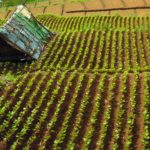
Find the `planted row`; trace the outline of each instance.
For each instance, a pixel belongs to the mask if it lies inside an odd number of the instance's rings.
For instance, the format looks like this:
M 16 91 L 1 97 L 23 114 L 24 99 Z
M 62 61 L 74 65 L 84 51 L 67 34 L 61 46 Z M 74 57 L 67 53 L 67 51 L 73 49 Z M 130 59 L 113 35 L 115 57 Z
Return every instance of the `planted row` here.
M 22 79 L 18 79 L 15 84 L 5 89 L 5 93 L 0 100 L 0 138 L 4 140 L 8 149 L 47 149 L 51 147 L 54 149 L 66 149 L 70 148 L 74 149 L 109 149 L 111 146 L 114 149 L 147 148 L 149 145 L 149 102 L 148 100 L 150 88 L 149 83 L 149 73 L 143 73 L 137 74 L 125 72 L 123 74 L 117 73 L 110 75 L 106 73 L 102 74 L 96 73 L 92 74 L 84 73 L 78 73 L 77 71 L 69 72 L 62 72 L 58 71 L 52 72 L 41 72 L 39 71 L 33 74 L 27 73 Z M 141 134 L 142 131 L 145 134 Z
M 137 30 L 147 30 L 149 29 L 150 21 L 148 16 L 146 17 L 137 17 L 129 16 L 131 17 L 114 16 L 89 16 L 83 17 L 79 16 L 75 17 L 61 17 L 50 15 L 41 15 L 36 18 L 40 21 L 40 22 L 50 29 L 50 30 L 59 32 L 78 31 L 98 30 L 106 30 L 106 31 L 111 29 L 114 30 L 112 29 Z

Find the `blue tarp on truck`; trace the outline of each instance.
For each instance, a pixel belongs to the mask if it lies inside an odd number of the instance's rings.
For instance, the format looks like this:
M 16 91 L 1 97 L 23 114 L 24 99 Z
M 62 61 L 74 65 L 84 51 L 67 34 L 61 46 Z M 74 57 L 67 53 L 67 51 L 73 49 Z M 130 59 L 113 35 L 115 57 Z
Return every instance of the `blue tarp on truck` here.
M 36 59 L 36 60 L 40 57 L 41 53 L 45 48 L 48 42 L 53 38 L 54 34 L 52 33 L 47 29 L 39 22 L 38 22 L 26 7 L 22 5 L 20 5 L 9 20 L 0 28 L 0 59 L 26 59 Z M 17 52 L 15 57 L 15 51 L 19 51 Z M 12 46 L 12 50 L 11 48 Z M 3 55 L 4 53 L 4 57 Z

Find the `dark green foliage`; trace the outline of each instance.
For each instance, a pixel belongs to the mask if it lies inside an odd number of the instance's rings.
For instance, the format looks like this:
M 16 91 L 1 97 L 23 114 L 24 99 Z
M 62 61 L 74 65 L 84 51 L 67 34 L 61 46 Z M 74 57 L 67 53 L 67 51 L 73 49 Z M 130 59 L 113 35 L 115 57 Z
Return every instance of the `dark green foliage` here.
M 15 6 L 20 4 L 24 4 L 22 3 L 26 0 L 4 0 L 2 1 L 4 2 L 0 3 L 0 7 L 7 6 Z M 34 2 L 45 1 L 43 0 L 27 0 L 27 3 Z

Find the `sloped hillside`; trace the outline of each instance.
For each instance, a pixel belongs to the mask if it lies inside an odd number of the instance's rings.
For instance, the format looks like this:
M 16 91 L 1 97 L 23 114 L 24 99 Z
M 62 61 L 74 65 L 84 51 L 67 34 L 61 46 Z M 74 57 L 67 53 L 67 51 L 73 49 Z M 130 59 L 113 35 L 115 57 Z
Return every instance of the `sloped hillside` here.
M 0 89 L 0 145 L 1 149 L 25 149 L 23 150 L 37 149 L 41 150 L 46 149 L 55 149 L 53 150 L 64 149 L 96 149 L 148 149 L 150 145 L 150 91 L 150 44 L 149 17 L 131 17 L 109 16 L 70 17 L 58 17 L 51 15 L 42 15 L 37 18 L 51 30 L 56 32 L 57 34 L 49 44 L 38 61 L 26 62 L 0 62 L 0 73 L 3 75 L 10 73 L 17 79 Z

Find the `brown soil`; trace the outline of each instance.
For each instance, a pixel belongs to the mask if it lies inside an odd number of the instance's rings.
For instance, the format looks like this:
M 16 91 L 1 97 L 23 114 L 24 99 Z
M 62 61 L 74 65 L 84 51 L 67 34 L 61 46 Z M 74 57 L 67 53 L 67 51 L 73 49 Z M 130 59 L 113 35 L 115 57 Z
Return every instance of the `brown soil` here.
M 11 97 L 12 92 L 13 93 L 15 89 L 11 89 L 7 92 L 5 96 L 6 96 L 5 99 L 9 100 L 10 98 L 12 102 L 9 107 L 5 112 L 4 114 L 6 114 L 0 118 L 0 123 L 5 119 L 6 119 L 7 114 L 8 112 L 13 110 L 13 108 L 16 104 L 17 103 L 17 99 L 21 96 L 25 88 L 27 83 L 29 83 L 27 81 L 29 80 L 31 76 L 29 76 L 25 79 L 27 80 L 24 80 L 24 83 L 22 87 L 20 87 L 19 93 L 18 91 L 15 97 Z
M 106 51 L 106 45 L 107 37 L 107 33 L 105 33 L 104 37 L 105 35 L 104 40 L 104 42 L 101 55 L 100 62 L 100 68 L 102 68 L 104 64 L 104 59 Z
M 119 102 L 121 98 L 122 95 L 121 90 L 122 79 L 121 76 L 117 79 L 116 86 L 113 93 L 114 93 L 114 95 L 111 101 L 111 111 L 109 123 L 106 136 L 104 140 L 104 149 L 111 149 L 113 146 L 113 137 L 115 133 L 114 132 L 115 129 L 118 116 L 119 108 Z
M 38 2 L 35 6 L 35 3 L 26 5 L 30 8 L 31 12 L 35 15 L 43 14 L 49 14 L 49 13 L 58 15 L 71 16 L 79 16 L 97 14 L 109 14 L 113 15 L 117 14 L 124 15 L 132 15 L 130 14 L 144 15 L 149 14 L 149 10 L 134 10 L 128 11 L 130 10 L 122 11 L 116 11 L 110 12 L 112 11 L 102 12 L 94 12 L 74 13 L 66 13 L 66 11 L 75 10 L 94 9 L 113 8 L 122 7 L 126 7 L 145 6 L 149 6 L 150 4 L 150 2 L 147 0 L 131 0 L 133 1 L 127 0 L 129 1 L 121 0 L 104 0 L 91 0 L 87 2 L 83 3 L 64 2 L 63 0 L 61 1 L 52 1 L 52 3 L 46 2 Z M 8 18 L 11 16 L 15 9 L 14 7 L 10 7 L 9 10 L 3 9 L 0 10 L 0 18 Z M 10 9 L 10 13 L 9 11 Z
M 60 53 L 58 58 L 55 62 L 54 66 L 56 66 L 59 62 L 62 57 L 66 58 L 65 57 L 64 54 L 66 51 L 67 49 L 68 51 L 66 52 L 69 52 L 67 54 L 69 55 L 70 54 L 69 51 L 70 50 L 71 52 L 71 48 L 68 50 L 68 47 L 71 45 L 72 47 L 75 41 L 76 35 L 75 37 L 76 33 L 75 35 L 74 33 L 73 38 L 70 38 L 72 35 L 67 37 L 69 38 L 65 41 L 67 42 L 66 43 L 62 49 L 61 53 Z M 70 44 L 68 44 L 69 42 Z M 55 54 L 56 56 L 56 53 Z
M 82 3 L 74 3 L 66 2 L 65 5 L 65 11 L 72 10 L 76 10 L 77 9 L 78 10 L 83 9 L 84 11 L 84 5 L 83 7 Z
M 69 49 L 67 50 L 66 48 L 67 52 L 66 56 L 65 56 L 63 61 L 61 65 L 61 66 L 65 66 L 70 55 L 73 49 L 74 45 L 77 41 L 76 42 L 77 31 L 74 35 L 74 36 L 70 45 L 69 44 Z
M 50 53 L 47 53 L 47 54 L 44 59 L 38 59 L 40 60 L 34 63 L 33 64 L 30 69 L 31 69 L 31 70 L 36 68 L 37 69 L 41 69 L 44 65 L 45 61 L 46 61 L 48 56 Z M 55 45 L 55 41 L 52 45 L 51 51 L 52 53 L 52 49 L 54 49 Z M 57 41 L 58 37 L 57 35 L 53 40 Z M 40 62 L 40 67 L 38 68 L 37 66 Z M 61 44 L 61 42 L 59 42 L 59 47 Z
M 65 10 L 64 15 L 65 16 L 70 16 L 70 14 L 66 13 L 66 11 L 70 10 L 74 10 L 78 9 L 76 10 L 84 9 L 84 6 L 80 3 L 73 3 L 67 2 L 66 1 L 65 6 L 64 12 Z M 75 14 L 71 14 L 71 16 L 82 16 L 86 14 L 83 13 L 79 13 Z
M 122 4 L 123 7 L 127 7 L 126 1 L 124 0 L 120 0 Z
M 104 0 L 99 0 L 100 4 L 101 2 L 102 8 L 106 8 L 106 1 Z
M 30 108 L 28 108 L 28 110 L 24 115 L 20 123 L 19 125 L 18 123 L 18 127 L 15 133 L 12 135 L 11 136 L 7 144 L 8 144 L 7 147 L 9 150 L 9 146 L 13 143 L 11 142 L 14 142 L 15 137 L 18 132 L 20 132 L 23 127 L 25 120 L 27 120 L 28 116 L 32 114 L 32 111 L 35 107 L 37 103 L 37 99 L 41 96 L 42 92 L 43 91 L 48 78 L 46 77 L 48 76 L 46 76 L 43 81 L 41 85 L 39 85 L 39 91 L 38 91 L 36 96 L 33 97 L 32 102 Z M 31 87 L 30 91 L 25 97 L 24 101 L 28 101 L 30 96 L 31 95 L 32 95 L 35 88 L 36 87 Z M 25 108 L 26 103 L 22 104 L 23 106 L 24 107 L 19 107 L 23 109 L 24 108 Z M 14 124 L 13 123 L 14 119 L 13 121 L 10 121 L 11 125 L 9 127 Z M 39 113 L 40 111 L 42 107 L 40 107 L 39 109 Z M 34 85 L 37 86 L 37 85 L 35 81 Z M 19 116 L 17 115 L 18 116 L 13 116 L 16 118 Z M 39 79 L 41 78 L 37 79 L 37 80 L 41 80 Z M 35 119 L 37 119 L 36 117 Z M 19 115 L 19 112 L 18 113 Z M 38 117 L 38 114 L 37 115 Z M 19 144 L 18 145 L 19 147 Z
M 127 33 L 125 32 L 123 32 L 123 45 L 122 43 L 123 47 L 123 62 L 122 62 L 123 64 L 123 68 L 127 68 L 126 64 L 127 65 L 128 64 L 126 52 L 126 47 L 125 47 L 127 39 L 126 41 L 126 39 Z
M 88 37 L 89 39 L 90 32 L 87 32 L 86 36 L 83 47 L 83 51 L 79 59 L 78 61 L 77 59 L 76 67 L 79 67 L 85 52 L 85 50 L 87 43 Z
M 36 100 L 42 96 L 42 90 L 43 92 L 46 85 L 48 80 L 49 81 L 50 80 L 50 76 L 46 76 L 46 77 L 43 82 L 40 86 L 40 92 L 39 90 L 37 94 L 33 99 L 34 104 L 32 105 L 33 107 L 31 111 L 29 110 L 25 115 L 23 119 L 21 124 L 20 124 L 18 128 L 21 129 L 22 129 L 23 125 L 23 121 L 24 123 L 26 119 L 27 121 L 27 116 L 28 118 L 29 114 L 33 113 L 31 112 L 36 106 Z M 24 144 L 25 144 L 27 139 L 31 136 L 32 132 L 32 129 L 36 128 L 35 127 L 35 126 L 39 120 L 38 119 L 40 118 L 36 117 L 35 118 L 31 124 L 30 126 L 30 130 L 28 130 L 26 134 L 25 134 L 21 144 L 19 145 L 18 146 L 19 149 L 21 149 L 23 145 Z M 47 103 L 47 101 L 43 101 L 40 107 L 39 108 L 37 114 L 36 112 L 36 116 L 40 116 L 40 115 L 44 110 L 45 107 Z M 15 137 L 12 137 L 12 142 L 14 138 Z
M 85 2 L 86 8 L 89 9 L 98 9 L 103 7 L 100 1 L 101 0 L 92 0 Z
M 140 16 L 146 16 L 144 15 L 149 16 L 150 15 L 150 11 L 148 10 L 143 10 L 145 11 L 141 10 L 137 10 L 137 14 Z
M 41 132 L 42 131 L 40 135 L 38 134 L 38 137 L 35 142 L 34 142 L 32 146 L 34 146 L 34 148 L 37 148 L 38 145 L 36 144 L 39 143 L 37 144 L 41 143 L 36 141 L 40 141 L 44 134 L 44 133 L 48 132 L 47 131 L 46 127 L 48 122 L 52 117 L 55 111 L 58 101 L 60 98 L 63 92 L 65 86 L 67 82 L 67 80 L 70 75 L 69 73 L 67 74 L 66 74 L 65 78 L 62 82 L 60 86 L 61 88 L 59 90 L 58 94 L 57 94 L 55 99 L 54 102 L 49 110 L 48 117 L 44 123 L 44 127 L 43 125 Z M 41 137 L 40 139 L 39 137 L 39 135 Z
M 2 141 L 0 141 L 0 150 L 5 150 L 6 148 L 6 143 Z
M 111 68 L 112 56 L 112 45 L 114 41 L 113 40 L 113 36 L 114 32 L 112 30 L 110 40 L 109 50 L 108 57 L 108 68 Z M 116 49 L 117 49 L 117 48 L 116 47 Z
M 73 17 L 78 16 L 85 16 L 85 14 L 83 13 L 72 13 L 70 14 L 65 12 L 64 15 L 64 16 L 69 17 L 69 16 Z M 88 14 L 87 12 L 86 14 Z
M 134 64 L 133 52 L 132 45 L 131 46 L 132 42 L 131 34 L 132 33 L 128 32 L 129 42 L 129 57 L 130 63 L 130 67 L 133 68 Z
M 62 4 L 61 16 L 65 15 L 64 14 L 65 6 L 66 5 Z
M 4 11 L 0 11 L 0 17 L 1 19 L 5 19 L 5 18 L 7 14 L 8 13 Z
M 118 149 L 124 149 L 125 141 L 127 137 L 127 121 L 129 116 L 130 110 L 131 109 L 130 106 L 130 101 L 129 103 L 130 99 L 130 95 L 131 87 L 132 81 L 131 83 L 132 78 L 133 77 L 129 75 L 127 79 L 126 85 L 126 89 L 127 89 L 125 93 L 123 93 L 124 95 L 125 101 L 123 105 L 123 108 L 125 111 L 123 115 L 123 119 L 124 118 L 122 123 L 121 125 L 121 129 L 119 134 L 119 138 L 117 142 L 118 144 Z
M 85 58 L 83 66 L 83 68 L 86 68 L 89 63 L 88 64 L 91 54 L 91 53 L 93 50 L 93 45 L 95 38 L 95 36 L 96 32 L 93 32 L 91 39 L 90 44 L 88 48 L 89 49 L 86 57 Z
M 90 94 L 86 108 L 86 110 L 84 112 L 82 120 L 80 124 L 81 126 L 80 131 L 75 140 L 75 144 L 77 145 L 76 148 L 79 149 L 84 149 L 82 148 L 83 138 L 85 133 L 88 132 L 88 128 L 90 121 L 90 119 L 89 119 L 93 110 L 94 101 L 95 99 L 96 93 L 98 89 L 98 86 L 99 76 L 96 76 L 94 80 L 94 81 L 91 86 L 89 96 Z
M 125 1 L 127 6 L 144 6 L 145 5 L 143 0 L 137 0 L 139 1 L 135 0 L 127 0 L 129 1 L 123 0 Z
M 75 87 L 77 86 L 79 76 L 76 76 L 72 81 L 73 84 L 69 87 L 68 92 L 66 95 L 65 101 L 64 102 L 61 107 L 57 120 L 56 124 L 55 125 L 52 129 L 53 130 L 57 131 L 56 132 L 52 132 L 50 137 L 51 137 L 47 143 L 46 145 L 47 149 L 50 147 L 48 146 L 53 144 L 55 139 L 56 139 L 57 135 L 62 127 L 62 125 L 65 115 L 68 110 L 69 106 L 71 102 L 72 97 L 75 91 Z
M 75 105 L 74 110 L 71 117 L 69 122 L 69 126 L 67 130 L 66 135 L 64 139 L 64 141 L 62 145 L 65 150 L 67 145 L 67 144 L 69 140 L 71 132 L 73 128 L 75 123 L 75 119 L 77 115 L 78 111 L 80 107 L 81 102 L 84 94 L 85 94 L 85 90 L 87 86 L 89 77 L 88 76 L 84 76 L 84 79 L 83 79 L 81 88 L 79 92 L 78 93 L 77 99 L 76 97 L 77 103 Z
M 43 1 L 41 2 L 37 2 L 36 7 L 49 6 L 49 1 Z M 30 5 L 32 5 L 31 3 Z
M 113 11 L 112 10 L 111 15 L 117 15 L 115 14 L 119 15 L 118 14 L 122 16 L 129 16 L 134 15 L 135 11 L 134 13 L 134 10 L 127 10 L 123 11 L 119 10 L 120 11 Z M 142 9 L 142 11 L 143 11 L 143 10 Z M 144 11 L 145 11 L 145 10 L 144 9 Z
M 137 90 L 136 94 L 137 92 L 136 99 L 136 104 L 134 112 L 136 114 L 135 117 L 135 121 L 133 127 L 132 146 L 131 144 L 132 149 L 140 150 L 143 149 L 143 145 L 142 142 L 143 138 L 144 120 L 143 116 L 144 106 L 144 92 L 143 77 L 142 75 L 139 75 L 139 79 L 137 85 Z
M 69 63 L 69 67 L 67 68 L 70 68 L 75 62 L 74 61 L 77 55 L 78 55 L 78 51 L 76 50 L 74 54 Z M 83 40 L 84 34 L 83 36 L 82 32 L 79 38 L 79 40 L 77 45 L 77 49 L 79 49 L 81 44 L 82 38 Z
M 149 67 L 150 63 L 149 54 L 149 49 L 147 44 L 146 43 L 146 38 L 144 33 L 142 31 L 142 34 L 141 37 L 142 35 L 141 39 L 143 44 L 144 54 L 146 62 L 146 63 Z
M 95 54 L 93 62 L 91 68 L 92 70 L 94 68 L 99 60 L 99 57 L 98 59 L 97 55 L 100 50 L 99 48 L 101 36 L 102 36 L 102 32 L 99 32 L 97 45 L 96 46 Z
M 43 13 L 43 11 L 44 7 L 35 7 L 37 8 L 33 7 L 32 6 L 31 11 L 32 13 L 36 15 L 44 14 Z
M 150 5 L 150 1 L 148 0 L 142 0 L 145 1 L 147 5 Z
M 35 149 L 40 142 L 40 141 L 42 138 L 43 134 L 46 129 L 46 127 L 50 117 L 52 117 L 53 112 L 57 102 L 56 101 L 50 106 L 49 110 L 48 114 L 49 114 L 46 118 L 44 122 L 41 124 L 40 131 L 36 133 L 37 136 L 35 137 L 37 137 L 33 143 L 32 142 L 31 148 L 34 149 Z M 46 99 L 50 99 L 51 95 L 53 90 L 51 89 L 55 89 L 57 87 L 57 83 L 60 78 L 60 74 L 58 74 L 53 81 L 51 86 L 50 87 L 48 92 L 45 98 Z M 33 134 L 34 134 L 34 132 L 32 128 L 30 135 Z M 29 136 L 28 137 L 29 139 Z M 27 142 L 27 139 L 26 140 Z
M 119 7 L 123 7 L 123 5 L 121 1 L 122 0 L 110 0 L 108 1 L 109 0 L 106 1 L 109 6 L 113 8 L 117 7 L 115 6 Z M 108 3 L 109 3 L 110 4 L 108 4 Z
M 144 5 L 147 6 L 147 1 L 145 0 L 143 0 Z
M 55 101 L 54 99 L 55 103 L 54 101 L 55 105 L 54 107 L 53 105 L 53 111 L 50 112 L 53 114 L 49 114 L 49 117 L 51 117 L 47 120 L 50 120 L 52 117 L 55 111 L 58 101 L 58 99 L 59 101 L 61 97 L 64 92 L 64 89 L 67 83 L 68 79 L 70 75 L 69 72 L 65 77 L 65 78 L 62 83 L 60 87 L 61 87 L 59 90 L 58 94 L 56 96 Z M 49 143 L 51 139 L 51 136 L 50 139 L 47 141 L 46 146 L 49 146 Z M 48 131 L 47 128 L 44 132 L 44 133 Z M 56 122 L 56 124 L 57 124 L 57 123 Z M 53 132 L 52 133 L 53 135 Z
M 62 28 L 64 31 L 68 31 L 66 30 L 71 28 L 71 25 L 73 18 L 70 17 L 66 19 L 67 21 L 63 24 Z
M 100 136 L 99 133 L 100 132 L 103 121 L 104 114 L 106 109 L 107 109 L 108 104 L 108 100 L 107 100 L 109 92 L 109 87 L 110 83 L 109 76 L 107 76 L 105 81 L 104 90 L 101 94 L 102 95 L 101 99 L 101 103 L 98 114 L 96 118 L 97 121 L 95 125 L 94 126 L 94 131 L 93 133 L 91 142 L 89 146 L 89 149 L 95 149 L 96 147 L 97 140 L 98 140 Z
M 60 5 L 56 6 L 58 5 L 54 6 L 51 6 L 47 7 L 46 11 L 44 12 L 47 14 L 52 14 L 61 15 L 62 10 L 62 6 Z M 65 7 L 66 7 L 66 6 L 65 5 Z
M 130 51 L 129 50 L 128 48 L 127 50 L 125 46 L 128 41 L 127 40 L 128 33 L 126 32 L 124 32 L 123 38 L 124 44 L 123 42 L 124 52 L 124 61 L 125 59 L 124 64 L 125 68 L 128 68 L 126 67 L 130 66 L 131 62 L 130 61 L 130 52 L 126 53 L 126 51 Z M 129 44 L 128 47 L 129 48 Z M 127 54 L 129 53 L 129 55 Z M 128 66 L 126 66 L 127 64 Z M 129 37 L 128 36 L 128 38 L 129 38 Z M 128 59 L 129 59 L 129 60 L 128 61 Z
M 64 51 L 66 48 L 68 43 L 66 42 L 64 45 L 62 45 L 61 41 L 58 45 L 57 51 L 53 53 L 52 57 L 50 58 L 54 58 L 54 56 L 56 56 L 61 46 L 62 47 L 63 46 L 63 49 Z M 50 64 L 54 61 L 52 59 L 48 59 L 48 64 Z M 69 41 L 70 39 L 71 34 L 69 34 L 66 41 Z M 59 56 L 58 59 L 58 61 L 61 57 L 63 53 L 64 52 L 62 51 Z M 55 47 L 55 46 L 54 45 L 54 47 Z
M 100 91 L 101 98 L 100 100 L 100 104 L 96 118 L 96 122 L 92 125 L 90 121 L 91 115 L 94 110 L 95 98 L 98 89 L 98 85 L 100 81 L 100 76 L 98 75 L 95 76 L 90 88 L 88 101 L 80 123 L 80 130 L 74 142 L 77 149 L 83 149 L 83 143 L 85 133 L 88 132 L 88 128 L 92 126 L 93 128 L 93 132 L 89 149 L 95 149 L 97 142 L 101 136 L 100 133 L 101 129 L 104 119 L 104 114 L 107 109 L 108 104 L 111 107 L 110 118 L 108 121 L 108 126 L 104 140 L 104 149 L 110 149 L 116 141 L 120 149 L 124 149 L 128 136 L 131 135 L 132 137 L 132 143 L 130 146 L 131 149 L 143 149 L 143 144 L 142 144 L 144 128 L 144 120 L 143 116 L 144 106 L 144 86 L 143 82 L 144 78 L 143 74 L 141 73 L 138 80 L 136 90 L 136 95 L 135 99 L 136 103 L 134 108 L 131 108 L 130 102 L 132 85 L 135 79 L 133 74 L 129 74 L 126 83 L 125 82 L 126 89 L 123 94 L 121 91 L 122 89 L 122 75 L 120 74 L 117 79 L 117 80 L 112 82 L 112 75 L 107 75 L 104 85 L 104 91 Z M 39 117 L 35 117 L 28 130 L 24 137 L 16 147 L 21 150 L 21 146 L 25 144 L 32 135 L 36 135 L 37 137 L 33 143 L 31 144 L 33 149 L 37 149 L 38 145 L 44 137 L 44 133 L 46 133 L 47 129 L 47 124 L 52 118 L 57 106 L 58 101 L 62 96 L 64 92 L 64 88 L 68 82 L 68 78 L 71 74 L 69 71 L 65 76 L 65 78 L 62 82 L 58 93 L 55 98 L 54 103 L 50 106 L 48 115 L 41 125 L 40 130 L 35 132 L 34 129 L 39 120 Z M 47 148 L 53 145 L 54 141 L 57 139 L 57 135 L 63 126 L 62 125 L 72 99 L 75 90 L 78 85 L 79 78 L 79 74 L 77 74 L 72 80 L 65 98 L 64 102 L 60 108 L 60 111 L 56 123 L 52 128 L 53 132 L 49 131 L 51 135 L 47 143 Z M 84 78 L 83 80 L 74 105 L 73 111 L 69 119 L 69 122 L 64 139 L 59 146 L 64 149 L 65 149 L 70 137 L 72 129 L 75 125 L 76 117 L 80 108 L 80 105 L 86 90 L 85 90 L 89 81 L 90 77 L 93 77 L 91 74 L 85 74 Z M 32 105 L 22 119 L 17 130 L 11 137 L 7 144 L 7 148 L 9 149 L 12 143 L 16 140 L 15 136 L 20 132 L 28 116 L 30 116 L 31 112 L 35 107 L 37 103 L 36 99 L 41 96 L 45 86 L 50 79 L 49 75 L 44 78 L 43 82 L 40 86 L 41 91 L 39 91 L 32 101 L 34 101 Z M 47 101 L 43 101 L 36 116 L 40 116 L 44 110 L 48 101 L 47 100 L 51 97 L 52 89 L 58 88 L 56 83 L 61 76 L 59 73 L 55 78 L 47 94 L 44 99 Z M 116 126 L 118 122 L 118 117 L 120 100 L 122 95 L 124 95 L 123 108 L 124 111 L 122 116 L 121 127 L 118 140 L 114 141 L 114 137 Z M 130 116 L 130 112 L 135 114 L 134 123 L 132 127 L 128 127 L 128 120 Z M 110 93 L 110 85 L 115 82 L 115 86 L 113 90 L 113 95 L 109 102 L 108 97 Z M 18 117 L 18 115 L 21 111 L 19 110 L 17 115 L 13 115 L 13 120 L 11 121 L 9 126 L 6 130 L 10 128 L 11 130 L 14 119 Z M 38 85 L 37 84 L 36 80 L 34 86 Z M 7 132 L 5 130 L 4 136 Z M 34 91 L 30 91 L 30 95 L 31 93 Z M 29 97 L 28 93 L 26 97 Z M 22 105 L 20 109 L 23 109 Z
M 141 56 L 141 50 L 139 42 L 140 41 L 139 37 L 139 33 L 136 33 L 136 40 L 137 54 L 137 61 L 140 67 L 143 67 L 143 60 Z
M 109 12 L 87 12 L 87 16 L 90 15 L 90 16 L 93 15 L 109 15 Z

